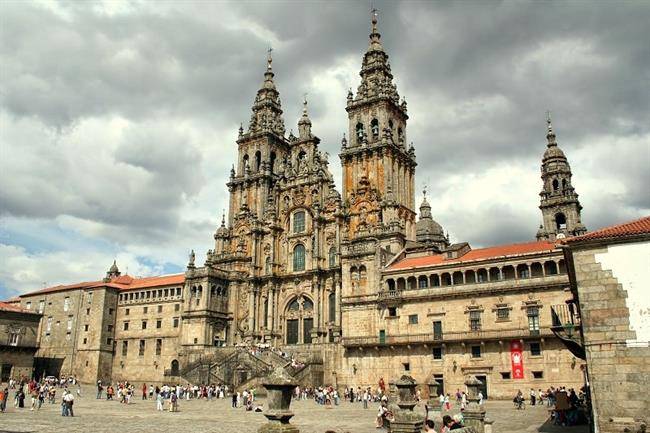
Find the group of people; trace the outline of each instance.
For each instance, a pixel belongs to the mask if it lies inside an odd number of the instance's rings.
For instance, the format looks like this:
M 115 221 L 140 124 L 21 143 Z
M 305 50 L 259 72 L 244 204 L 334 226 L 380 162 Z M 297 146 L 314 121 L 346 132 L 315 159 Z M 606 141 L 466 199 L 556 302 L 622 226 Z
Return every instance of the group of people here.
M 48 404 L 56 404 L 56 392 L 58 387 L 63 389 L 61 397 L 61 412 L 62 416 L 74 416 L 74 412 L 73 408 L 75 396 L 73 392 L 68 389 L 68 384 L 77 386 L 76 394 L 80 397 L 81 393 L 80 385 L 73 379 L 58 379 L 49 377 L 39 381 L 33 380 L 27 380 L 23 378 L 19 381 L 11 378 L 6 386 L 0 390 L 0 412 L 5 412 L 7 408 L 7 403 L 10 393 L 10 389 L 14 391 L 13 407 L 18 409 L 25 408 L 28 403 L 31 411 L 39 411 L 47 399 Z
M 536 391 L 531 388 L 529 392 L 529 401 L 531 406 L 543 406 L 552 407 L 551 415 L 555 424 L 566 426 L 571 426 L 586 422 L 586 412 L 584 407 L 588 402 L 588 387 L 583 387 L 580 391 L 580 396 L 573 388 L 559 387 L 551 387 L 543 392 L 540 388 Z M 519 390 L 513 399 L 516 409 L 524 409 L 525 405 L 525 397 L 523 391 Z

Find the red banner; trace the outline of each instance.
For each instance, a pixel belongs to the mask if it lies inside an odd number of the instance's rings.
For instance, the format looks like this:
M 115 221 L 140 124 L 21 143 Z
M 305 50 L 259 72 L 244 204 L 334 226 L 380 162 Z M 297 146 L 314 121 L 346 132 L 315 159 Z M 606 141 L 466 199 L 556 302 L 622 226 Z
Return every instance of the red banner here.
M 523 357 L 522 352 L 522 345 L 520 341 L 511 341 L 510 348 L 510 352 L 512 371 L 512 379 L 523 379 L 524 377 Z

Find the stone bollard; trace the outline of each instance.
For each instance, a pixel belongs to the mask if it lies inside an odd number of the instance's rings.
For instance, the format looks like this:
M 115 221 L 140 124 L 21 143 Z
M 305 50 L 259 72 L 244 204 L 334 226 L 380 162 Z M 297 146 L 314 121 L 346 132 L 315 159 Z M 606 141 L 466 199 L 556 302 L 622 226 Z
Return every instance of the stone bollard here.
M 267 390 L 267 408 L 264 413 L 269 422 L 261 426 L 258 430 L 259 433 L 299 433 L 299 429 L 288 422 L 294 415 L 290 408 L 291 401 L 293 392 L 297 385 L 293 378 L 287 374 L 284 368 L 280 367 L 275 370 L 264 380 L 262 384 Z
M 493 433 L 493 429 L 492 425 L 494 422 L 493 420 L 489 419 L 485 418 L 487 419 L 484 419 L 484 433 Z
M 479 399 L 478 394 L 479 390 L 483 383 L 472 375 L 465 383 L 468 390 L 467 394 L 468 404 L 463 414 L 465 427 L 471 427 L 478 433 L 485 433 L 485 415 L 486 411 L 478 404 Z
M 390 422 L 390 433 L 420 433 L 423 427 L 424 419 L 422 415 L 413 410 L 417 403 L 415 396 L 415 391 L 417 383 L 411 376 L 403 375 L 395 384 L 398 394 L 399 399 L 396 405 L 392 405 L 394 416 L 394 420 Z
M 438 398 L 439 394 L 438 395 L 438 391 L 440 384 L 432 374 L 429 379 L 427 384 L 429 393 L 429 397 L 427 403 L 427 405 L 433 409 L 439 407 L 440 405 Z

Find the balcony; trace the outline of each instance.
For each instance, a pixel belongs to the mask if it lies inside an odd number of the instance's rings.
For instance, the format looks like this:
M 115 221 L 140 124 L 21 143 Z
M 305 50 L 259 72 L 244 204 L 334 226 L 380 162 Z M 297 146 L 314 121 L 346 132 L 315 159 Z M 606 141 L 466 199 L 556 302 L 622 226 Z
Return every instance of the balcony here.
M 552 323 L 551 330 L 563 343 L 571 352 L 575 356 L 581 359 L 585 360 L 585 351 L 581 335 L 581 323 L 579 315 L 577 313 L 577 307 L 571 303 L 557 305 L 551 306 L 551 313 Z
M 518 328 L 516 329 L 471 331 L 455 332 L 412 334 L 407 334 L 388 336 L 360 336 L 342 337 L 342 343 L 344 347 L 373 347 L 403 345 L 431 344 L 440 343 L 471 342 L 492 341 L 519 339 L 532 339 L 554 335 L 549 328 L 542 328 L 539 330 L 532 331 L 527 328 Z

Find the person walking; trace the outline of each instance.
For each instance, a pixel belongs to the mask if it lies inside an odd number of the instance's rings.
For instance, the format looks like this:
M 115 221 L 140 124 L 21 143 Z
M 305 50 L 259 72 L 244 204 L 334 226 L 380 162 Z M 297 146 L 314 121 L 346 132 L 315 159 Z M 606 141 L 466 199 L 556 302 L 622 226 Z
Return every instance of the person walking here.
M 363 407 L 364 409 L 368 409 L 368 398 L 369 400 L 368 390 L 366 389 L 363 393 L 362 399 L 363 403 Z
M 146 383 L 143 383 L 142 388 L 142 400 L 147 400 L 147 388 Z
M 6 387 L 4 389 L 0 389 L 0 412 L 5 412 L 6 408 L 6 404 L 8 396 L 9 389 Z
M 103 390 L 102 382 L 103 381 L 99 380 L 97 382 L 97 392 L 96 399 L 101 399 Z
M 163 411 L 164 409 L 163 402 L 163 398 L 162 393 L 158 393 L 156 396 L 156 410 L 159 411 Z

